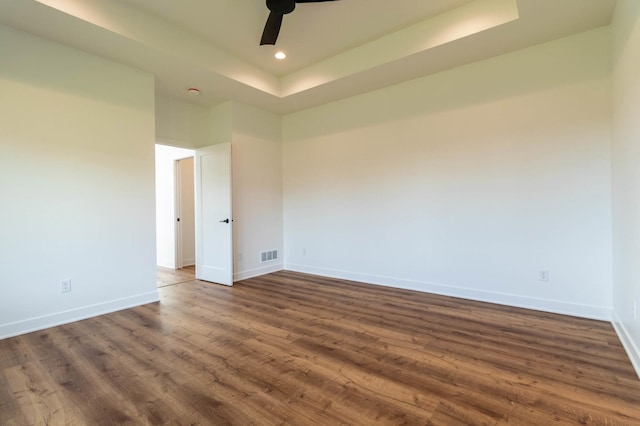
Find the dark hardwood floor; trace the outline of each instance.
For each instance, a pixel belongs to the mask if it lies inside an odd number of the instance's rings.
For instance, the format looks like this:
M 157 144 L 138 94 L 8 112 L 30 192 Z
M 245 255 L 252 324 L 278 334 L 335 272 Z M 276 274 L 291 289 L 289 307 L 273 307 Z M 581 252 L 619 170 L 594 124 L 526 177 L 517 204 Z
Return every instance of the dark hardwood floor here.
M 419 424 L 424 425 L 577 425 L 640 425 L 640 383 L 612 328 L 608 323 L 329 279 L 290 272 L 279 272 L 226 287 L 192 280 L 160 289 L 161 302 L 0 341 L 0 425 L 97 425 L 134 424 L 271 425 L 280 424 L 321 425 Z

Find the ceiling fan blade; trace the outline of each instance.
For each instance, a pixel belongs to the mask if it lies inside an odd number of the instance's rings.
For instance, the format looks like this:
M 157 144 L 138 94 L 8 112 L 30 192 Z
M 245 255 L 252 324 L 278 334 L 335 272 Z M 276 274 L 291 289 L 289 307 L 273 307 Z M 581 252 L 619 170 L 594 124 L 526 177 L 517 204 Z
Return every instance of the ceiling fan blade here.
M 277 39 L 279 34 L 283 19 L 283 15 L 275 12 L 270 12 L 270 13 L 265 26 L 260 44 L 261 45 L 275 45 Z

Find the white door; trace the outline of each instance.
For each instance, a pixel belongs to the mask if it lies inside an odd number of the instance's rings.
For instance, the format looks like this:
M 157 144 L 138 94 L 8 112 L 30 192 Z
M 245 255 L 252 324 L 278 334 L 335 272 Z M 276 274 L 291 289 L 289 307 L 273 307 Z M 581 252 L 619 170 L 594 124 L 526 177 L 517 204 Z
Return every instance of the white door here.
M 196 229 L 196 278 L 202 280 L 228 285 L 233 285 L 231 186 L 231 143 L 225 143 L 196 150 L 195 161 L 195 195 L 196 207 L 195 211 Z
M 196 261 L 195 252 L 195 208 L 194 157 L 179 159 L 175 161 L 175 186 L 176 214 L 176 270 L 185 267 L 195 265 Z

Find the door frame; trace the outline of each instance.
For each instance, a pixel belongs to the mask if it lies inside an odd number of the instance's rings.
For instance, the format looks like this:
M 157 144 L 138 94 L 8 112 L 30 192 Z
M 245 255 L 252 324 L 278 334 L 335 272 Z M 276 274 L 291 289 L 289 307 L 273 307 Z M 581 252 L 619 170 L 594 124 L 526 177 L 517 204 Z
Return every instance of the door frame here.
M 174 159 L 173 167 L 174 181 L 174 221 L 175 269 L 180 269 L 185 267 L 183 250 L 184 244 L 184 225 L 185 221 L 184 208 L 182 200 L 183 196 L 182 192 L 184 183 L 182 178 L 181 163 L 183 161 L 191 159 L 193 165 L 194 173 L 191 177 L 193 188 L 194 196 L 192 209 L 193 213 L 192 222 L 195 223 L 195 149 L 192 155 Z M 194 228 L 193 241 L 193 251 L 195 256 L 196 247 L 195 240 L 195 230 Z
M 175 269 L 179 269 L 183 268 L 182 249 L 182 229 L 180 221 L 181 213 L 181 193 L 182 189 L 181 186 L 180 161 L 186 158 L 191 158 L 189 157 L 185 157 L 183 158 L 178 158 L 173 160 L 174 188 L 174 223 Z

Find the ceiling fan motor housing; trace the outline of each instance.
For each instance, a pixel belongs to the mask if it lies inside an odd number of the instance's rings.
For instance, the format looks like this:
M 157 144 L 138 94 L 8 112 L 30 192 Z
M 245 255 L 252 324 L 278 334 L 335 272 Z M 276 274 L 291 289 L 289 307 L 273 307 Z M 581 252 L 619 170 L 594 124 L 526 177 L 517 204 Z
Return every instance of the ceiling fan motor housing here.
M 269 10 L 275 13 L 285 15 L 283 14 L 288 14 L 292 12 L 295 8 L 295 0 L 267 0 L 266 3 Z

